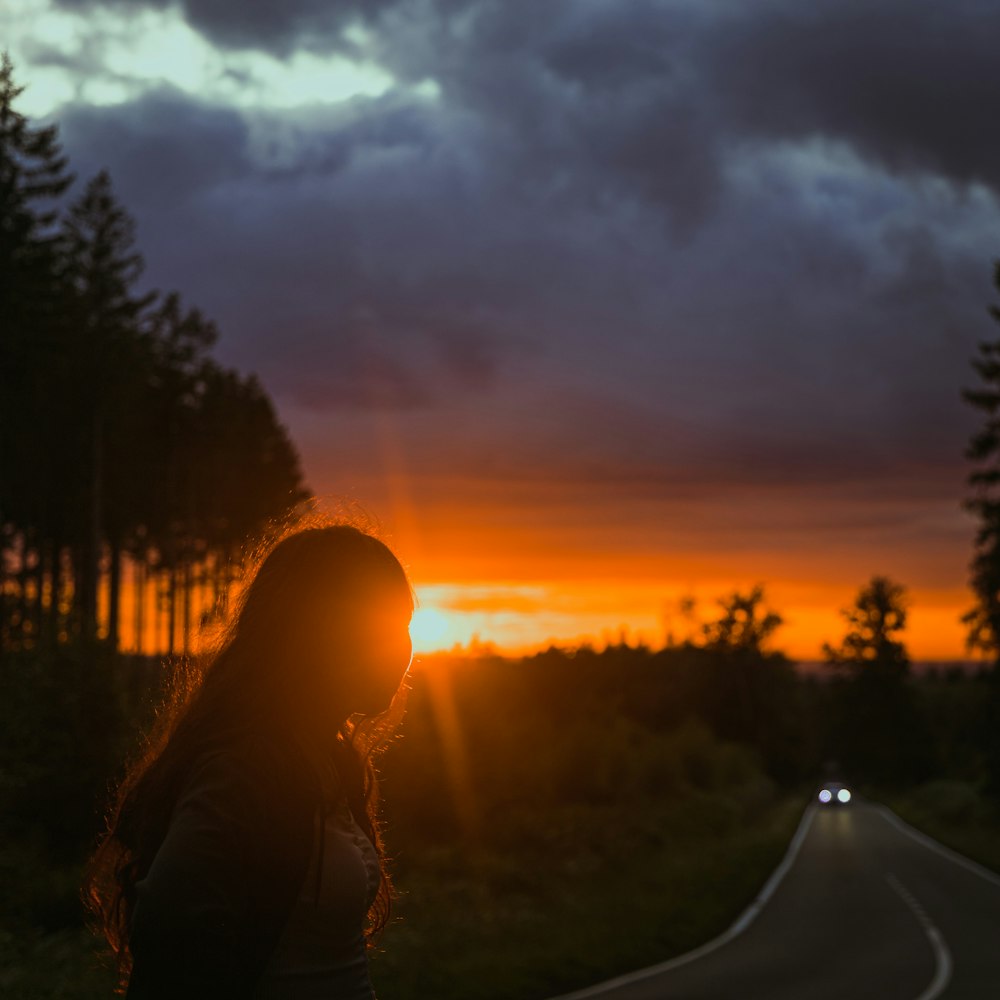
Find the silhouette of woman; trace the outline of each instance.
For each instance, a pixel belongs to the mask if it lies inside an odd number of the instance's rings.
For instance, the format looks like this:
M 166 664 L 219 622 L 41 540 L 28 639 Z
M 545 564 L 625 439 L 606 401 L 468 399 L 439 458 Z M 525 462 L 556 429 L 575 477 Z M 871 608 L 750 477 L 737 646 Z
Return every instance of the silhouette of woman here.
M 92 859 L 85 884 L 87 905 L 117 954 L 122 984 L 131 1000 L 151 998 L 234 997 L 372 1000 L 366 944 L 386 923 L 392 891 L 381 844 L 373 753 L 385 744 L 402 711 L 403 679 L 411 658 L 409 626 L 414 600 L 405 572 L 391 551 L 372 535 L 344 524 L 293 531 L 273 546 L 261 560 L 204 670 L 186 680 L 160 710 L 151 738 L 118 787 L 107 830 Z

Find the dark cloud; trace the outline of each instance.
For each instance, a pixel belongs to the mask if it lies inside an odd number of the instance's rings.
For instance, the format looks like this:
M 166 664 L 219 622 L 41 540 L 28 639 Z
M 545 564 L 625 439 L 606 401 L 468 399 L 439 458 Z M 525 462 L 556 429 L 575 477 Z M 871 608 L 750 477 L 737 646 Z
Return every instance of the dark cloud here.
M 763 138 L 825 136 L 850 142 L 864 154 L 900 172 L 929 170 L 957 180 L 1000 184 L 1000 149 L 995 142 L 989 98 L 1000 85 L 1000 68 L 992 42 L 1000 31 L 1000 6 L 980 0 L 962 0 L 946 5 L 893 0 L 875 5 L 861 0 L 823 0 L 805 5 L 789 0 L 773 0 L 759 4 L 637 3 L 625 5 L 479 3 L 457 38 L 449 20 L 385 17 L 388 60 L 413 78 L 429 72 L 443 79 L 453 95 L 528 125 L 562 116 L 585 135 L 593 122 L 592 137 L 613 149 L 636 149 L 635 163 L 642 171 L 678 173 L 688 155 L 701 169 L 708 163 L 669 138 L 697 121 L 698 148 L 755 136 Z M 657 154 L 660 134 L 675 152 L 672 172 L 663 170 L 671 161 Z M 409 7 L 402 1 L 387 13 Z M 565 128 L 549 129 L 558 138 Z M 562 91 L 553 81 L 571 86 Z
M 343 308 L 332 307 L 326 325 L 310 330 L 305 323 L 295 323 L 296 335 L 285 340 L 281 355 L 268 361 L 280 388 L 301 406 L 327 411 L 345 408 L 406 409 L 433 405 L 443 393 L 458 394 L 488 391 L 494 384 L 500 364 L 498 345 L 488 330 L 470 325 L 468 319 L 428 305 L 409 302 L 400 294 L 394 301 L 389 290 L 383 288 L 377 300 L 357 300 Z
M 970 419 L 958 397 L 975 341 L 992 332 L 983 313 L 999 215 L 995 199 L 967 182 L 1000 185 L 1000 160 L 986 116 L 998 73 L 985 48 L 1000 12 L 975 4 L 761 4 L 401 3 L 365 6 L 376 56 L 400 82 L 383 97 L 282 112 L 224 110 L 169 92 L 112 108 L 70 108 L 61 116 L 67 145 L 82 173 L 107 165 L 135 214 L 154 282 L 181 290 L 221 322 L 225 357 L 257 371 L 292 411 L 344 421 L 374 409 L 400 411 L 413 429 L 406 446 L 423 469 L 529 482 L 552 477 L 582 490 L 592 482 L 651 497 L 794 479 L 821 489 L 845 483 L 905 482 L 915 494 L 955 477 Z M 221 45 L 330 46 L 357 9 L 347 4 L 195 4 L 184 5 L 192 22 Z M 441 87 L 438 100 L 414 96 L 406 86 L 430 77 Z
M 1000 191 L 1000 153 L 989 96 L 1000 88 L 1000 66 L 993 41 L 1000 35 L 1000 6 L 980 0 L 960 0 L 946 5 L 895 0 L 874 4 L 859 0 L 824 0 L 806 5 L 788 2 L 741 6 L 734 17 L 722 19 L 706 39 L 700 53 L 708 80 L 723 93 L 727 128 L 774 137 L 819 134 L 846 139 L 866 155 L 902 174 L 928 170 L 960 182 L 980 181 Z
M 931 169 L 963 181 L 1000 182 L 1000 150 L 994 142 L 990 100 L 1000 81 L 993 43 L 1000 29 L 1000 7 L 985 0 L 956 0 L 948 5 L 897 0 L 873 4 L 864 0 L 821 0 L 808 4 L 785 0 L 746 4 L 644 2 L 606 5 L 557 0 L 498 3 L 478 0 L 183 0 L 180 7 L 190 24 L 219 46 L 257 48 L 285 56 L 296 47 L 353 50 L 342 31 L 358 21 L 370 26 L 383 55 L 403 76 L 441 78 L 451 94 L 529 128 L 536 152 L 543 147 L 531 123 L 549 122 L 553 111 L 569 113 L 571 126 L 593 114 L 606 119 L 614 111 L 622 131 L 619 137 L 595 130 L 589 138 L 604 140 L 657 191 L 653 176 L 688 171 L 688 184 L 707 163 L 687 146 L 670 141 L 671 130 L 684 129 L 682 117 L 709 118 L 697 147 L 710 146 L 712 129 L 736 135 L 798 136 L 820 134 L 844 138 L 896 170 Z M 136 7 L 130 0 L 57 0 L 63 8 Z M 558 82 L 575 86 L 579 100 L 558 91 Z M 168 0 L 143 0 L 144 6 L 165 8 Z M 661 134 L 674 152 L 665 156 L 657 137 Z
M 249 134 L 246 122 L 238 112 L 194 102 L 177 91 L 162 90 L 111 108 L 74 104 L 62 111 L 58 119 L 64 141 L 73 154 L 75 169 L 85 176 L 111 166 L 116 184 L 128 206 L 160 205 L 168 213 L 216 188 L 245 179 L 254 168 L 248 149 Z
M 113 109 L 76 107 L 62 117 L 63 135 L 83 175 L 110 165 L 123 201 L 137 214 L 153 280 L 177 286 L 219 318 L 228 332 L 221 349 L 234 360 L 266 371 L 270 388 L 310 408 L 410 408 L 428 405 L 443 391 L 486 390 L 495 380 L 503 344 L 491 324 L 484 286 L 450 260 L 447 272 L 407 277 L 392 258 L 380 259 L 379 247 L 401 244 L 403 266 L 435 223 L 432 218 L 414 219 L 406 234 L 402 211 L 387 213 L 383 195 L 365 182 L 379 157 L 423 156 L 428 142 L 416 116 L 397 106 L 376 106 L 372 115 L 323 122 L 314 133 L 308 121 L 295 124 L 212 109 L 173 93 L 159 93 Z
M 321 39 L 327 48 L 333 40 L 349 48 L 341 38 L 342 29 L 359 18 L 360 3 L 337 0 L 210 0 L 181 0 L 180 7 L 188 23 L 217 45 L 236 48 L 257 48 L 284 55 L 310 39 Z M 57 6 L 73 10 L 101 7 L 133 10 L 140 6 L 155 9 L 163 9 L 175 6 L 174 0 L 141 0 L 140 4 L 132 0 L 54 0 Z M 363 7 L 368 17 L 372 16 L 396 0 L 365 0 Z

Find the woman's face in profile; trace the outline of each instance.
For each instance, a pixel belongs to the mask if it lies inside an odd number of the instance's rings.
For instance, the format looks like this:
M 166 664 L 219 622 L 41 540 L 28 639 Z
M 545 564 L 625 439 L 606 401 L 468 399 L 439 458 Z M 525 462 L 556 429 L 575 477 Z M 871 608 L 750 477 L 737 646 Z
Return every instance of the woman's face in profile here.
M 412 656 L 412 645 L 409 631 L 412 609 L 408 595 L 405 601 L 394 594 L 392 598 L 353 602 L 349 606 L 337 608 L 328 618 L 324 645 L 327 651 L 323 669 L 327 671 L 331 695 L 337 709 L 346 709 L 348 714 L 374 715 L 387 709 L 409 666 Z
M 412 613 L 412 607 L 396 605 L 387 607 L 369 607 L 358 616 L 356 638 L 348 668 L 355 678 L 356 703 L 350 709 L 367 714 L 375 714 L 388 708 L 410 664 L 412 657 L 412 645 L 409 629 Z

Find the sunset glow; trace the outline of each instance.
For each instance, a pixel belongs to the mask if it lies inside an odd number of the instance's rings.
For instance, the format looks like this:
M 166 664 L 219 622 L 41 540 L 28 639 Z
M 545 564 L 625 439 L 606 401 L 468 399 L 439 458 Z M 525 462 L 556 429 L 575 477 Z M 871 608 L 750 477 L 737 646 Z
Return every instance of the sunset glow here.
M 839 611 L 875 573 L 906 586 L 912 602 L 905 640 L 914 659 L 962 659 L 974 525 L 961 508 L 969 469 L 962 453 L 977 420 L 962 400 L 977 343 L 996 334 L 988 313 L 1000 202 L 988 171 L 992 150 L 961 153 L 928 113 L 899 116 L 900 94 L 854 102 L 802 69 L 840 64 L 826 34 L 748 5 L 611 6 L 552 14 L 550 36 L 502 3 L 458 19 L 431 5 L 420 16 L 287 7 L 134 4 L 90 7 L 12 0 L 0 17 L 24 89 L 22 110 L 60 122 L 60 140 L 81 179 L 106 167 L 138 226 L 150 288 L 180 289 L 219 326 L 221 359 L 262 379 L 300 455 L 304 483 L 321 498 L 359 505 L 381 523 L 414 579 L 420 601 L 411 632 L 418 652 L 479 644 L 517 653 L 550 643 L 662 642 L 696 636 L 720 596 L 761 583 L 784 622 L 774 646 L 805 660 L 843 633 Z M 932 65 L 947 48 L 930 46 L 906 79 L 906 108 L 940 110 Z M 160 647 L 164 627 L 144 599 L 133 618 L 162 633 L 132 645 Z M 885 79 L 877 44 L 858 52 L 872 81 Z M 637 36 L 666 61 L 637 62 L 623 40 Z M 963 133 L 988 143 L 989 121 Z M 794 104 L 775 80 L 797 80 Z M 610 48 L 579 46 L 590 30 Z M 677 611 L 684 598 L 695 598 L 695 618 Z M 727 48 L 732 38 L 746 39 L 744 58 Z M 786 41 L 756 52 L 769 31 Z M 445 37 L 456 62 L 438 58 Z M 195 631 L 204 607 L 188 608 Z
M 748 590 L 755 580 L 711 581 L 688 591 L 667 580 L 659 584 L 613 580 L 588 584 L 563 582 L 548 584 L 430 584 L 418 588 L 422 602 L 411 629 L 416 651 L 426 653 L 460 647 L 471 649 L 493 646 L 505 653 L 532 652 L 551 644 L 605 646 L 623 641 L 657 648 L 668 642 L 699 641 L 701 625 L 717 613 L 716 600 L 736 589 Z M 774 638 L 773 647 L 800 661 L 821 660 L 823 642 L 837 643 L 845 626 L 839 612 L 855 595 L 850 587 L 795 586 L 787 584 L 767 587 L 768 603 L 786 619 Z M 907 641 L 913 659 L 925 661 L 948 661 L 966 658 L 964 629 L 959 620 L 969 603 L 963 591 L 950 592 L 913 591 Z M 690 596 L 695 601 L 692 613 L 685 613 L 682 601 Z

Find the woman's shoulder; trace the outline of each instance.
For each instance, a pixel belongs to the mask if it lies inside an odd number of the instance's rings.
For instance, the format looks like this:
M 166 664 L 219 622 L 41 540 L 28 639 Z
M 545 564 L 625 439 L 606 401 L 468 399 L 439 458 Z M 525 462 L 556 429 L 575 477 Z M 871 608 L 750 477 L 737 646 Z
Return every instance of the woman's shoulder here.
M 192 762 L 177 801 L 177 810 L 184 810 L 192 805 L 200 809 L 208 808 L 228 816 L 239 825 L 255 825 L 266 819 L 272 826 L 276 820 L 285 823 L 299 820 L 299 825 L 310 823 L 317 800 L 316 780 L 306 760 L 293 740 L 283 740 L 271 734 L 239 734 L 215 740 L 205 746 Z
M 253 732 L 241 730 L 205 741 L 195 759 L 195 767 L 251 773 L 261 777 L 291 776 L 291 772 L 300 773 L 307 764 L 295 738 L 286 737 L 270 731 Z
M 137 900 L 130 931 L 130 944 L 136 963 L 136 985 L 128 995 L 138 997 L 224 996 L 249 995 L 249 989 L 233 991 L 232 983 L 244 983 L 276 940 L 307 867 L 311 845 L 313 802 L 293 747 L 263 739 L 216 739 L 202 747 L 188 768 L 166 834 L 143 878 L 137 884 Z

